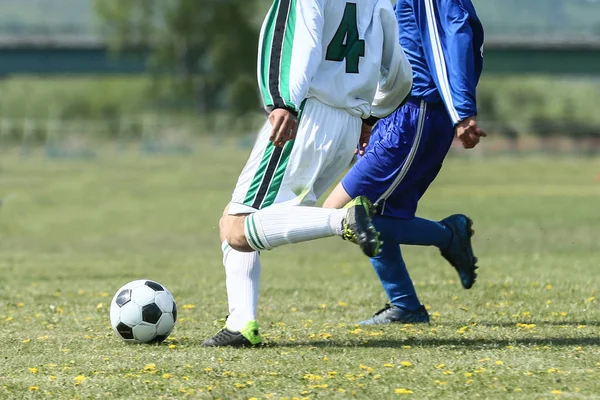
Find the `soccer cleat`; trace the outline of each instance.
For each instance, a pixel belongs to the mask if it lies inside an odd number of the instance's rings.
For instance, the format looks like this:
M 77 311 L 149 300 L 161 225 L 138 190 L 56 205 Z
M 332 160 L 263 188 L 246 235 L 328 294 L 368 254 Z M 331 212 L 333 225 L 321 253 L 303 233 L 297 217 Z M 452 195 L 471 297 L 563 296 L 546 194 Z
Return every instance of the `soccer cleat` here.
M 359 245 L 366 256 L 370 257 L 374 257 L 378 255 L 380 251 L 380 247 L 381 243 L 379 239 L 379 234 L 376 230 L 372 222 L 370 209 L 371 205 L 370 201 L 364 195 L 354 199 L 345 206 L 347 212 L 342 222 L 342 238 Z
M 239 331 L 231 331 L 226 326 L 213 336 L 202 343 L 202 347 L 220 347 L 224 346 L 241 347 L 247 347 L 258 346 L 262 344 L 262 339 L 260 335 L 258 325 L 256 321 L 250 321 L 244 328 Z
M 418 309 L 413 311 L 407 310 L 398 306 L 387 304 L 384 308 L 375 313 L 373 317 L 367 320 L 359 322 L 360 325 L 372 325 L 396 323 L 404 324 L 427 323 L 431 322 L 428 313 L 424 306 L 422 306 Z
M 471 242 L 471 238 L 474 233 L 472 227 L 473 223 L 471 219 L 464 215 L 460 214 L 455 214 L 444 219 L 440 222 L 447 227 L 453 234 L 449 247 L 440 251 L 442 256 L 455 268 L 459 275 L 462 286 L 466 289 L 470 289 L 476 281 L 477 259 L 474 255 Z

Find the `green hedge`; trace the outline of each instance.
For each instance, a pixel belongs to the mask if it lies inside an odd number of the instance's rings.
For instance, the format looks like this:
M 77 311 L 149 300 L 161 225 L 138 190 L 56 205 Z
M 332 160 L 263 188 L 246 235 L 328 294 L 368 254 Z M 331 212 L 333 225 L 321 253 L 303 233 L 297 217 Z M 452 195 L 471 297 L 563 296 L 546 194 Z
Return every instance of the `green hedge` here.
M 144 130 L 143 125 L 150 118 L 170 126 L 187 126 L 196 134 L 213 133 L 217 130 L 226 130 L 228 134 L 241 134 L 255 128 L 262 119 L 257 98 L 257 113 L 247 116 L 234 115 L 225 111 L 207 116 L 199 116 L 195 113 L 193 104 L 179 102 L 175 96 L 153 84 L 149 77 L 129 77 L 114 77 L 76 78 L 72 77 L 44 78 L 16 77 L 0 81 L 0 118 L 11 126 L 10 136 L 19 137 L 27 119 L 35 125 L 36 136 L 44 137 L 48 119 L 61 122 L 89 120 L 103 127 L 106 136 L 116 136 L 125 129 L 135 136 L 141 135 Z M 513 137 L 522 135 L 588 137 L 600 137 L 600 112 L 596 112 L 600 99 L 600 79 L 586 79 L 543 77 L 483 77 L 478 93 L 480 118 L 496 135 L 501 134 Z

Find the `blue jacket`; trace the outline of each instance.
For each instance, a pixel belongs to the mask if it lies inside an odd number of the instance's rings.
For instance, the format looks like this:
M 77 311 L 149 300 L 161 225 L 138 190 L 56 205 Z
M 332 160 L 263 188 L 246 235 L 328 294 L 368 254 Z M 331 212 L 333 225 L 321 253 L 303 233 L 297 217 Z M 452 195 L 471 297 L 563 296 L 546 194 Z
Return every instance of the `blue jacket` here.
M 477 114 L 476 99 L 476 89 L 483 67 L 483 54 L 484 32 L 471 0 L 398 0 L 395 8 L 400 34 L 400 42 L 413 68 L 413 86 L 411 95 L 429 103 L 444 102 L 451 118 L 455 125 L 464 118 Z

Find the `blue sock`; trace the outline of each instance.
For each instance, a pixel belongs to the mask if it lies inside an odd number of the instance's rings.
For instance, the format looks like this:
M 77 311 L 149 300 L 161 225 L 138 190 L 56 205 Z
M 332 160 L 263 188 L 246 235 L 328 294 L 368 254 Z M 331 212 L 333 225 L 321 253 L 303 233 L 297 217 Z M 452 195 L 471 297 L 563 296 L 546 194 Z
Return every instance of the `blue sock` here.
M 387 240 L 393 240 L 396 244 L 430 246 L 435 246 L 441 249 L 447 248 L 450 244 L 452 237 L 452 232 L 442 224 L 440 222 L 428 220 L 416 217 L 409 220 L 380 216 L 374 216 L 373 221 L 377 230 L 387 237 Z
M 378 256 L 370 259 L 372 265 L 382 284 L 391 304 L 412 311 L 418 309 L 421 305 L 401 253 L 400 244 L 410 245 L 435 246 L 439 248 L 445 248 L 450 245 L 452 234 L 444 225 L 438 222 L 419 218 L 408 220 L 379 216 L 374 216 L 373 221 L 375 226 L 381 234 L 381 239 L 384 243 Z
M 391 304 L 412 311 L 418 309 L 421 305 L 416 293 L 413 283 L 408 272 L 401 253 L 400 246 L 389 239 L 387 241 L 382 233 L 382 239 L 384 243 L 381 248 L 381 253 L 376 257 L 370 258 L 371 263 L 382 284 Z

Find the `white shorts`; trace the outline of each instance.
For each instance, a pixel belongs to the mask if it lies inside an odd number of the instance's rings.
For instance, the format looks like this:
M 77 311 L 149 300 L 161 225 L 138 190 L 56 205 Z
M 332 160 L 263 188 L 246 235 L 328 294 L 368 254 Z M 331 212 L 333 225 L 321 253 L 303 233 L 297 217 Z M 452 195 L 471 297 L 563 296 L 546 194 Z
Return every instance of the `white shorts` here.
M 332 108 L 311 97 L 306 101 L 300 112 L 298 132 L 295 140 L 286 143 L 283 148 L 273 146 L 269 140 L 271 125 L 268 120 L 261 130 L 250 156 L 239 178 L 233 194 L 229 210 L 229 215 L 251 213 L 274 204 L 284 203 L 294 205 L 314 205 L 319 197 L 330 187 L 349 165 L 359 140 L 362 120 L 344 110 Z

